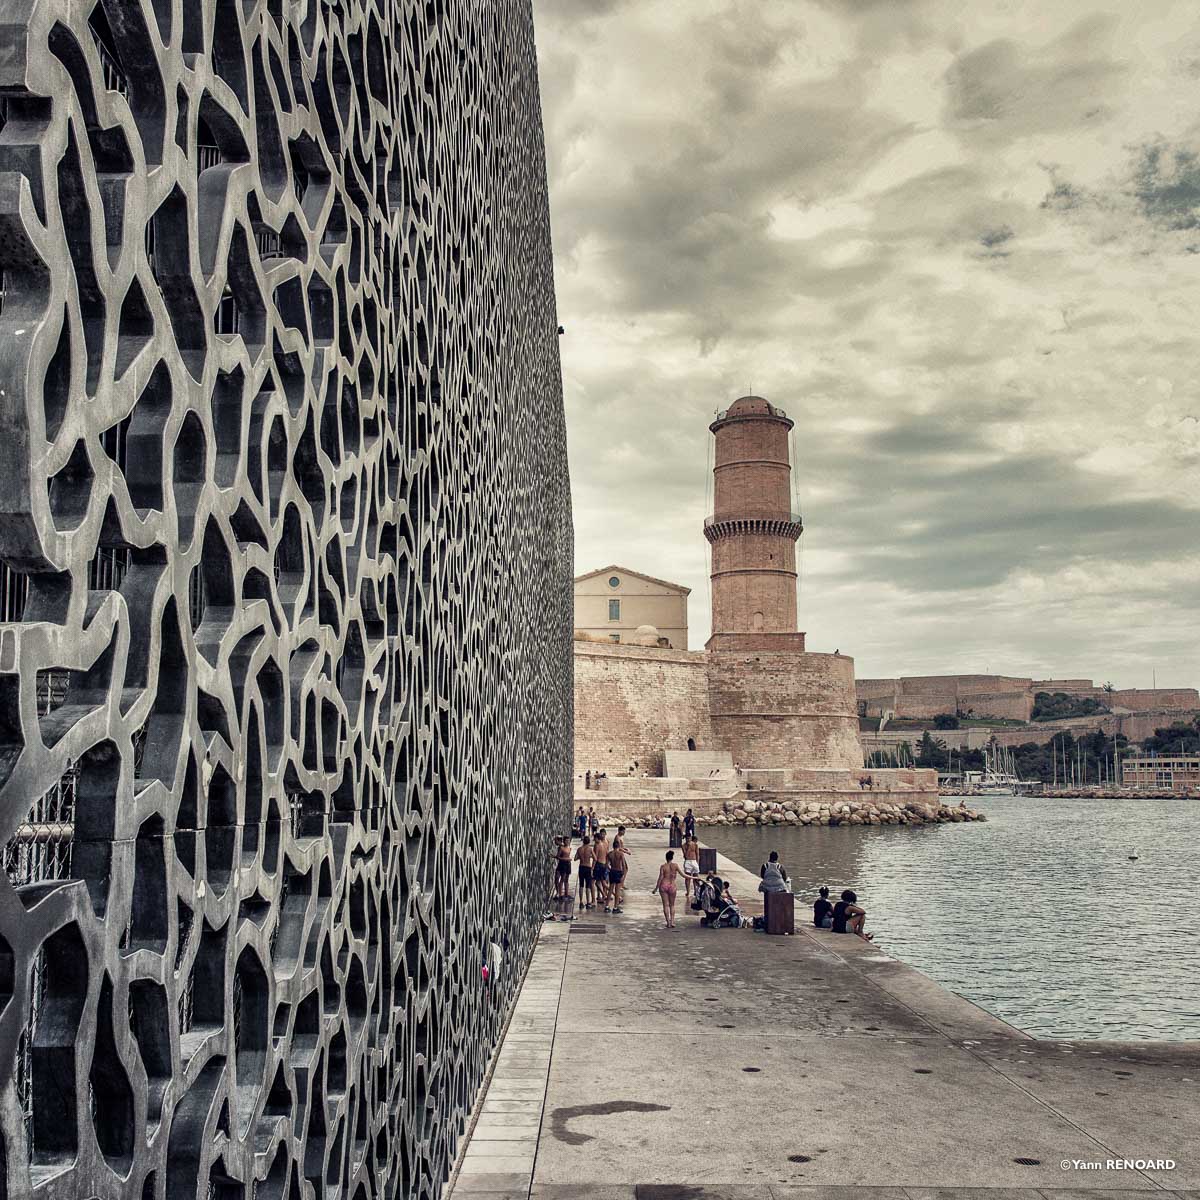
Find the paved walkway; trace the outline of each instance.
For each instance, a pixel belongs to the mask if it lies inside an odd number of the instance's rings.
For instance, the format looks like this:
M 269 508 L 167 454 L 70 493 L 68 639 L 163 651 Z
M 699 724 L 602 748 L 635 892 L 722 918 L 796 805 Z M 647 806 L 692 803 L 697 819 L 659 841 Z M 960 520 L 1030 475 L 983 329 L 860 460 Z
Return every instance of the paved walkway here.
M 665 849 L 665 831 L 634 831 L 630 891 L 623 916 L 584 913 L 574 924 L 547 922 L 453 1194 L 456 1200 L 1037 1200 L 1133 1200 L 1148 1193 L 1200 1200 L 1200 1044 L 1036 1042 L 860 940 L 802 928 L 789 939 L 736 930 L 704 930 L 680 901 L 677 932 L 663 930 L 659 900 L 649 894 Z M 745 909 L 758 912 L 757 878 L 723 858 L 718 865 Z M 1062 1168 L 1063 1161 L 1091 1162 L 1173 1159 L 1176 1169 Z

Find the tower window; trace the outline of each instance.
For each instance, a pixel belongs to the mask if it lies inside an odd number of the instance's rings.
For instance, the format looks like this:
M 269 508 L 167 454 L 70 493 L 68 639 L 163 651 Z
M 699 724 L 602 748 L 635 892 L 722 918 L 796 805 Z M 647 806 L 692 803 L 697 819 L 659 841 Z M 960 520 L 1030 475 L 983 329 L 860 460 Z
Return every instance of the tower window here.
M 610 599 L 608 603 L 608 619 L 611 621 L 620 621 L 620 600 L 616 599 Z

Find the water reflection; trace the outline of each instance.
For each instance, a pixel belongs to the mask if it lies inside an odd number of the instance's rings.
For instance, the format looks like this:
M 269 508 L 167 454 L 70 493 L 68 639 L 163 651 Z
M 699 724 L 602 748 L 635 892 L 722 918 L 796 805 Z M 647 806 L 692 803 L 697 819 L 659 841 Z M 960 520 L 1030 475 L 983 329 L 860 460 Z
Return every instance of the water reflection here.
M 1200 921 L 1200 896 L 1195 887 L 1195 826 L 1200 806 L 1190 801 L 1078 801 L 997 797 L 982 800 L 988 823 L 924 828 L 709 828 L 704 838 L 752 871 L 773 848 L 779 850 L 796 888 L 810 901 L 823 883 L 835 894 L 851 886 L 868 912 L 868 924 L 886 950 L 1008 1021 L 1040 1037 L 1171 1040 L 1200 1038 L 1200 954 L 1193 938 Z

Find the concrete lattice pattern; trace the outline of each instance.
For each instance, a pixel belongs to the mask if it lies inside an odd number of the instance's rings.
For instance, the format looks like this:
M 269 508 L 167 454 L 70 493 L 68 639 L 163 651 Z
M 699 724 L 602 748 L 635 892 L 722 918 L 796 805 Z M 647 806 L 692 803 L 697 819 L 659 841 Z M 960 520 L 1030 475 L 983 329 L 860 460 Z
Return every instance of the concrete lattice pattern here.
M 9 4 L 0 34 L 0 260 L 5 276 L 0 332 L 0 802 L 8 879 L 0 887 L 0 1118 L 9 1197 L 433 1197 L 440 1189 L 541 915 L 547 830 L 566 819 L 571 769 L 571 531 L 532 22 L 527 0 L 297 0 L 102 0 L 73 4 Z M 505 960 L 489 985 L 481 969 L 495 943 Z

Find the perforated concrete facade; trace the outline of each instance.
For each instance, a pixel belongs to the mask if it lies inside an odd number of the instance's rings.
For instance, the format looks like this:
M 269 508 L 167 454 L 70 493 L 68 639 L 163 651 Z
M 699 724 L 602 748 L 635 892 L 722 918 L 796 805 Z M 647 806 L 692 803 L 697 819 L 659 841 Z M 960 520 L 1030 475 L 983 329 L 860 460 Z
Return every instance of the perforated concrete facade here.
M 0 1122 L 7 1196 L 138 1198 L 435 1197 L 446 1174 L 541 917 L 544 834 L 567 819 L 570 779 L 571 527 L 531 10 L 522 0 L 280 2 L 102 0 L 94 7 L 37 1 L 10 11 L 0 32 L 0 261 L 4 274 L 0 343 L 0 812 L 6 846 L 0 912 Z M 483 840 L 506 847 L 507 870 L 497 875 Z

